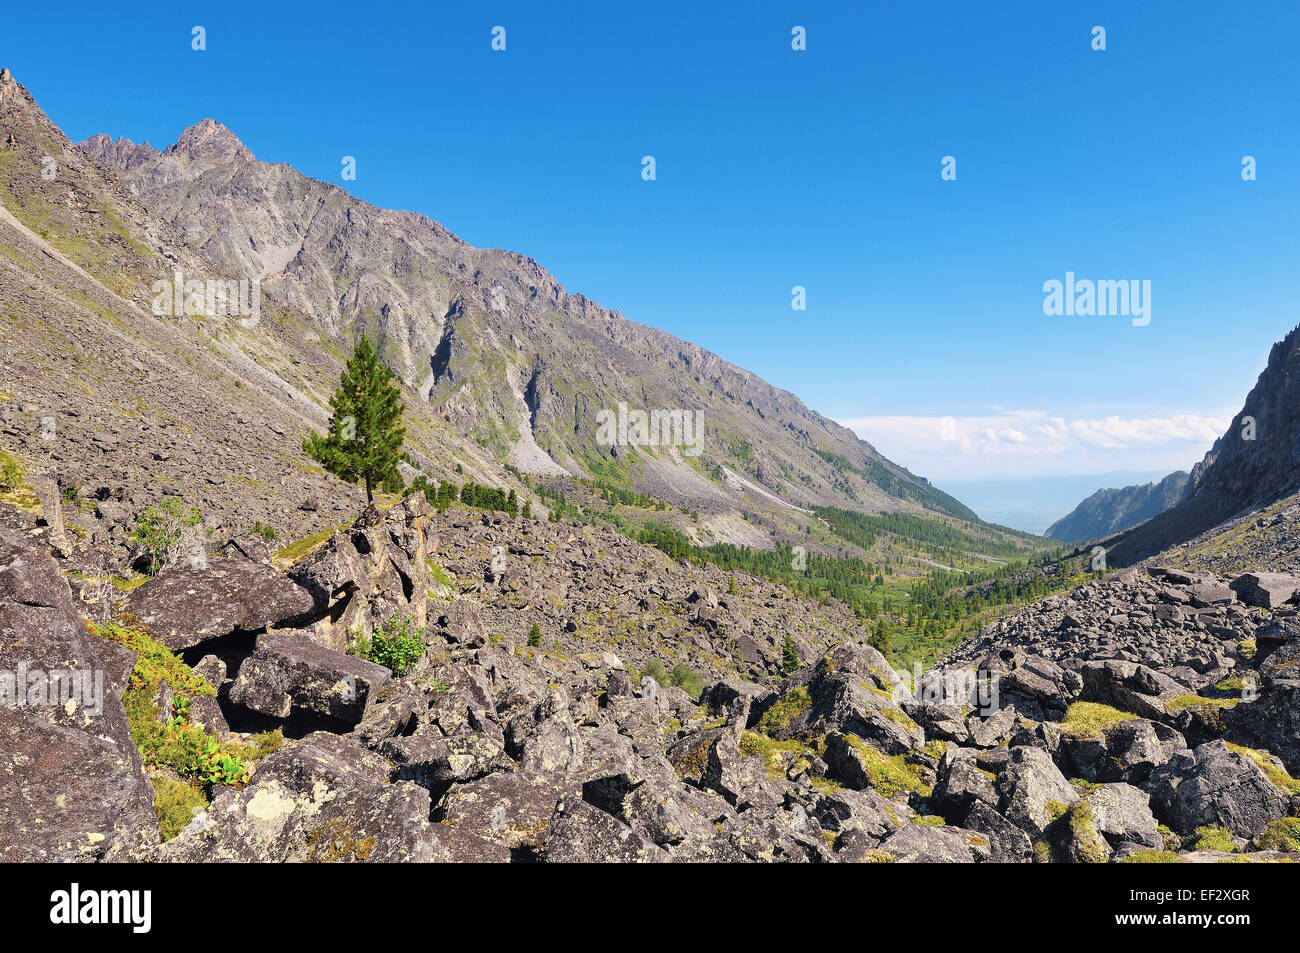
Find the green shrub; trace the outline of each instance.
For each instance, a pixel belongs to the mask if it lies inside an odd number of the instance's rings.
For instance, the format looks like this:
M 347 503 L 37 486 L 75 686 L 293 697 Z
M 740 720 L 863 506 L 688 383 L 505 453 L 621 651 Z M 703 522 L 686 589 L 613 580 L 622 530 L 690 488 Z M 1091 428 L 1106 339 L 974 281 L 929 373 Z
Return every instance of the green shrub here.
M 200 538 L 197 529 L 202 523 L 202 515 L 196 507 L 186 506 L 178 498 L 170 497 L 161 501 L 157 506 L 148 508 L 138 519 L 131 538 L 142 545 L 150 556 L 149 575 L 153 575 L 165 568 L 182 555 L 181 550 L 189 543 L 197 548 Z
M 684 690 L 688 695 L 698 699 L 705 689 L 705 679 L 683 663 L 676 663 L 668 676 L 671 684 Z
M 1235 852 L 1237 848 L 1229 831 L 1219 826 L 1207 825 L 1196 828 L 1195 832 L 1196 838 L 1193 849 L 1199 851 Z
M 26 469 L 24 465 L 18 458 L 6 451 L 0 449 L 0 490 L 11 490 L 16 489 L 21 485 L 26 473 Z
M 397 676 L 403 675 L 419 661 L 425 650 L 423 629 L 412 630 L 414 619 L 409 616 L 388 619 L 367 638 L 360 634 L 355 634 L 348 649 L 349 653 L 387 667 Z
M 264 524 L 256 520 L 249 530 L 250 534 L 257 536 L 268 542 L 275 540 L 278 534 L 276 528 Z
M 529 633 L 527 644 L 531 647 L 540 647 L 542 638 L 539 624 L 535 622 L 532 626 Z

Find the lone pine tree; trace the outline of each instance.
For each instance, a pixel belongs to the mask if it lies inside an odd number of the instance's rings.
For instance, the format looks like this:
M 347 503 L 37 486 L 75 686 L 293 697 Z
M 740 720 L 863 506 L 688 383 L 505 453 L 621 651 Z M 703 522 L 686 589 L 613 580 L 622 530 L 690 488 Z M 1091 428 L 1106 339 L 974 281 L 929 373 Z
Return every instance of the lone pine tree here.
M 330 400 L 332 415 L 327 435 L 309 434 L 303 441 L 304 452 L 333 474 L 346 482 L 364 484 L 368 502 L 373 501 L 374 487 L 400 486 L 399 463 L 406 458 L 402 449 L 405 431 L 402 421 L 403 408 L 399 387 L 394 383 L 391 371 L 379 361 L 369 341 L 363 337 L 358 343 L 341 376 L 340 386 Z

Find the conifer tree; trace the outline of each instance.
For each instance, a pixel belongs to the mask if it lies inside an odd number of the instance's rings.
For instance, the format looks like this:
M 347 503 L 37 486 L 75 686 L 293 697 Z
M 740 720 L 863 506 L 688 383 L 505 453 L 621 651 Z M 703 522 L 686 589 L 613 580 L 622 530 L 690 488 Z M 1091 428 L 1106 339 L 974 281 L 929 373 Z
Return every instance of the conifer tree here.
M 399 388 L 388 368 L 380 362 L 369 341 L 363 337 L 358 343 L 341 376 L 340 386 L 330 400 L 332 415 L 328 433 L 324 436 L 312 432 L 303 442 L 303 451 L 331 473 L 348 483 L 365 485 L 368 503 L 373 501 L 374 488 L 400 485 L 399 463 L 406 459 L 402 449 L 405 431 L 401 421 L 403 409 Z

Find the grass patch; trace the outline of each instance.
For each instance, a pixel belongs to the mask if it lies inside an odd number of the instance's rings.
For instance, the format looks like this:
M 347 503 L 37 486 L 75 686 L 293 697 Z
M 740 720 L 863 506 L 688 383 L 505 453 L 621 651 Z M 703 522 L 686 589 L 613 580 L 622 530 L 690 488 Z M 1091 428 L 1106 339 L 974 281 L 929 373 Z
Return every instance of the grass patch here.
M 1075 737 L 1100 737 L 1109 728 L 1124 721 L 1133 719 L 1137 716 L 1103 704 L 1088 702 L 1075 702 L 1070 705 L 1060 726 L 1063 733 Z
M 883 796 L 890 797 L 904 793 L 917 793 L 927 798 L 932 792 L 931 787 L 925 784 L 915 766 L 908 762 L 905 755 L 886 756 L 853 735 L 844 735 L 847 741 L 861 757 L 870 786 Z
M 790 763 L 797 763 L 799 759 L 807 757 L 811 752 L 807 746 L 797 741 L 779 741 L 751 731 L 745 731 L 742 735 L 739 747 L 742 753 L 748 756 L 757 756 L 763 758 L 769 777 L 775 780 L 782 780 L 786 775 L 786 755 L 791 756 Z
M 1300 794 L 1300 781 L 1291 777 L 1288 772 L 1273 759 L 1259 751 L 1229 742 L 1225 742 L 1229 750 L 1245 755 L 1257 765 L 1266 775 L 1271 782 L 1280 789 L 1292 794 Z
M 207 808 L 210 803 L 203 790 L 190 783 L 159 774 L 155 774 L 150 777 L 155 792 L 154 806 L 159 822 L 161 839 L 164 843 L 174 838 L 187 826 L 196 814 Z
M 772 735 L 787 729 L 796 718 L 812 706 L 811 694 L 807 686 L 799 686 L 778 699 L 774 704 L 763 713 L 757 725 L 758 729 L 765 734 Z
M 1237 848 L 1229 831 L 1223 827 L 1211 825 L 1207 825 L 1196 828 L 1195 833 L 1196 839 L 1193 845 L 1193 849 L 1198 851 L 1235 852 Z
M 1240 699 L 1212 699 L 1194 693 L 1179 696 L 1171 701 L 1165 706 L 1167 711 L 1172 712 L 1195 708 L 1217 709 L 1222 708 L 1230 708 L 1239 703 Z
M 1284 818 L 1270 822 L 1256 840 L 1256 848 L 1262 850 L 1272 850 L 1288 852 L 1300 852 L 1300 818 Z
M 274 552 L 272 558 L 277 567 L 282 570 L 295 564 L 313 552 L 333 535 L 337 527 L 328 527 L 316 533 L 299 540 L 287 544 Z
M 1166 850 L 1158 850 L 1152 849 L 1137 851 L 1128 855 L 1119 862 L 1124 863 L 1159 863 L 1163 864 L 1176 863 L 1185 863 L 1174 852 Z

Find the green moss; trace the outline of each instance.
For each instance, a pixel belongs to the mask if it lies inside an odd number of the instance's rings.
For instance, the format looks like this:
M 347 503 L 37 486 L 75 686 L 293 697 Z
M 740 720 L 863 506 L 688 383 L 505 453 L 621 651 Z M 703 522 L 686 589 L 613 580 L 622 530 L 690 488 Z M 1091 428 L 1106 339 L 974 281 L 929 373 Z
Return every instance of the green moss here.
M 283 569 L 293 565 L 300 561 L 325 542 L 336 531 L 337 527 L 328 527 L 319 532 L 283 546 L 273 554 L 273 560 L 279 568 Z
M 1196 839 L 1193 845 L 1193 850 L 1202 851 L 1235 852 L 1237 848 L 1229 831 L 1223 827 L 1211 825 L 1196 827 L 1195 834 Z
M 1077 857 L 1080 861 L 1087 863 L 1105 863 L 1109 861 L 1110 855 L 1109 846 L 1096 828 L 1091 806 L 1084 799 L 1073 803 L 1068 812 L 1068 824 Z
M 186 827 L 197 813 L 207 808 L 210 803 L 202 787 L 194 783 L 182 781 L 160 774 L 153 774 L 150 779 L 155 790 L 154 807 L 158 819 L 162 842 L 170 841 Z
M 1100 737 L 1109 728 L 1121 722 L 1133 719 L 1138 716 L 1107 705 L 1090 702 L 1075 702 L 1069 706 L 1060 727 L 1063 733 L 1075 737 Z
M 805 745 L 796 741 L 778 741 L 752 731 L 746 731 L 742 735 L 739 747 L 742 753 L 748 756 L 757 756 L 763 758 L 768 775 L 775 781 L 785 778 L 787 758 L 795 764 L 800 758 L 804 759 L 813 752 Z
M 1236 705 L 1241 699 L 1212 699 L 1194 693 L 1179 696 L 1168 703 L 1165 707 L 1167 711 L 1172 712 L 1195 708 L 1205 709 L 1229 708 Z
M 1159 863 L 1163 864 L 1184 862 L 1174 853 L 1168 850 L 1152 850 L 1137 851 L 1124 857 L 1121 863 Z
M 1254 762 L 1266 775 L 1275 786 L 1291 794 L 1300 794 L 1300 780 L 1292 778 L 1286 770 L 1274 759 L 1254 749 L 1226 742 L 1227 746 L 1230 750 L 1244 755 Z
M 216 689 L 204 678 L 185 665 L 178 655 L 159 642 L 140 631 L 111 623 L 98 624 L 88 623 L 87 630 L 92 634 L 119 643 L 138 655 L 133 678 L 156 686 L 160 683 L 165 683 L 177 694 L 186 698 L 197 696 L 216 696 Z
M 812 706 L 811 694 L 807 686 L 800 686 L 784 694 L 769 708 L 764 712 L 757 724 L 758 729 L 765 734 L 773 735 L 787 729 L 794 720 Z
M 947 822 L 943 817 L 935 815 L 918 815 L 912 819 L 912 823 L 922 826 L 933 827 L 941 827 L 946 826 Z
M 887 756 L 870 746 L 854 735 L 846 735 L 845 738 L 860 756 L 870 786 L 886 798 L 913 792 L 928 797 L 932 792 L 931 787 L 924 782 L 916 766 L 910 763 L 904 755 Z
M 1300 818 L 1284 818 L 1269 823 L 1263 832 L 1256 839 L 1256 847 L 1260 850 L 1270 850 L 1290 852 L 1300 852 Z

